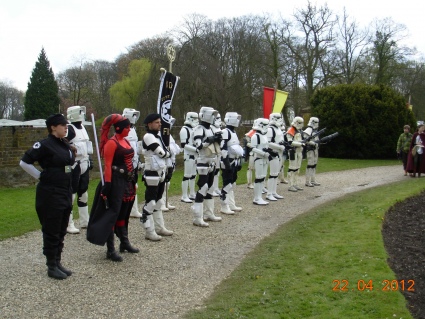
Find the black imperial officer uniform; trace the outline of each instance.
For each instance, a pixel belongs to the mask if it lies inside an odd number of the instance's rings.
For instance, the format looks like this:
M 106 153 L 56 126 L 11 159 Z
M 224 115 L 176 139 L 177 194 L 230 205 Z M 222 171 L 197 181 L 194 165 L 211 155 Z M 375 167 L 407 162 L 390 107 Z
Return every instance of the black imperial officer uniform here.
M 72 179 L 71 168 L 75 161 L 75 155 L 70 145 L 65 138 L 67 131 L 67 119 L 61 114 L 55 114 L 46 119 L 46 123 L 49 134 L 47 138 L 34 144 L 33 147 L 26 152 L 21 159 L 20 166 L 33 177 L 39 180 L 36 190 L 36 209 L 39 220 L 42 226 L 43 242 L 43 254 L 46 256 L 48 269 L 48 276 L 57 279 L 65 279 L 73 273 L 61 265 L 61 255 L 64 245 L 64 240 L 72 207 Z M 42 169 L 41 173 L 33 164 L 37 161 Z

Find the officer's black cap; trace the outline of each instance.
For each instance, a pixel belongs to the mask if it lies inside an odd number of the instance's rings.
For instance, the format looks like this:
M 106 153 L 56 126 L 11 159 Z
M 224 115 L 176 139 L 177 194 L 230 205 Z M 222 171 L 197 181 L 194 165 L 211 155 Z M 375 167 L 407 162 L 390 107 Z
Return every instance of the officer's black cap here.
M 63 124 L 68 124 L 68 122 L 64 115 L 59 113 L 57 114 L 55 114 L 48 117 L 45 122 L 47 127 L 60 125 Z
M 147 116 L 144 121 L 144 124 L 147 124 L 152 122 L 160 118 L 160 115 L 156 113 L 154 113 L 147 115 Z

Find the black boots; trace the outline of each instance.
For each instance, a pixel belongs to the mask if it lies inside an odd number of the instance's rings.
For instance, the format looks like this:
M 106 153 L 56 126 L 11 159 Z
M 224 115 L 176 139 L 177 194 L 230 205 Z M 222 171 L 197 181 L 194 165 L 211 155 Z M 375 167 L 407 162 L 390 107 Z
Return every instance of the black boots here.
M 120 241 L 120 252 L 128 251 L 130 253 L 138 253 L 139 251 L 140 250 L 136 248 L 131 245 L 128 238 L 128 230 L 126 226 L 121 226 L 115 228 L 116 235 L 119 237 Z
M 46 264 L 48 266 L 48 270 L 47 273 L 49 277 L 60 280 L 66 279 L 68 277 L 67 274 L 60 270 L 57 265 L 56 256 L 46 256 L 47 261 Z
M 57 268 L 68 276 L 70 276 L 72 275 L 72 271 L 64 267 L 61 263 L 61 254 L 59 253 L 56 257 L 56 262 Z
M 106 256 L 108 260 L 109 259 L 116 262 L 122 262 L 123 260 L 121 256 L 116 252 L 114 245 L 114 232 L 112 231 L 108 238 L 106 243 L 107 245 L 107 252 Z

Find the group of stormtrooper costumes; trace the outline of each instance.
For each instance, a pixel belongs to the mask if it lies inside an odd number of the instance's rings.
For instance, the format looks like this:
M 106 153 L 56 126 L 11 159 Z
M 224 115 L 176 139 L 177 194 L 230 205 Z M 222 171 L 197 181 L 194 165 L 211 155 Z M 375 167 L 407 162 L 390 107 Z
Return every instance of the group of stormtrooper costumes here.
M 246 148 L 249 152 L 248 167 L 247 174 L 248 188 L 254 188 L 254 196 L 253 203 L 257 205 L 267 205 L 271 201 L 275 201 L 284 198 L 276 192 L 280 174 L 280 181 L 284 183 L 289 183 L 288 191 L 296 192 L 304 189 L 299 184 L 298 178 L 303 156 L 303 148 L 306 150 L 307 163 L 306 180 L 305 185 L 309 187 L 319 186 L 320 184 L 315 180 L 316 167 L 318 159 L 319 137 L 310 138 L 317 132 L 319 124 L 319 119 L 315 117 L 310 118 L 307 128 L 303 132 L 304 119 L 298 116 L 294 118 L 289 129 L 285 132 L 285 128 L 282 114 L 278 113 L 271 113 L 269 119 L 261 118 L 255 120 L 252 129 L 245 136 L 246 143 Z M 284 163 L 288 155 L 289 165 L 287 176 L 289 181 L 286 181 L 284 177 Z M 265 179 L 267 175 L 268 167 L 269 169 L 269 176 L 266 189 Z M 253 170 L 255 170 L 255 177 L 254 184 L 252 187 L 252 178 Z M 267 193 L 266 197 L 267 201 L 262 198 L 262 193 Z
M 241 207 L 236 206 L 234 196 L 234 188 L 236 184 L 237 172 L 241 165 L 241 160 L 244 155 L 234 128 L 239 126 L 242 117 L 236 112 L 226 112 L 224 120 L 225 128 L 222 128 L 223 122 L 220 114 L 213 107 L 201 107 L 199 114 L 195 112 L 188 112 L 185 117 L 184 125 L 180 131 L 180 139 L 184 154 L 184 175 L 182 183 L 182 202 L 193 203 L 191 207 L 193 214 L 193 222 L 194 226 L 209 227 L 207 221 L 220 222 L 222 218 L 214 214 L 214 196 L 220 196 L 221 207 L 220 212 L 227 214 L 233 214 L 237 211 L 242 211 Z M 218 188 L 220 171 L 222 171 L 223 186 L 221 190 Z M 194 189 L 196 175 L 199 176 L 197 185 L 198 189 L 195 194 Z

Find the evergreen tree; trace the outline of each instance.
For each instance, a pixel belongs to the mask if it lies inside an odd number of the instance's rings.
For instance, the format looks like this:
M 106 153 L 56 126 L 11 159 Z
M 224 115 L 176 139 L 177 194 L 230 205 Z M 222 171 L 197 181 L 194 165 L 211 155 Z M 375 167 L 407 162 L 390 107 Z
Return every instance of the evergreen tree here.
M 34 68 L 28 86 L 25 98 L 25 109 L 24 114 L 25 120 L 44 119 L 52 114 L 57 113 L 60 100 L 58 93 L 58 85 L 56 81 L 49 61 L 46 55 L 44 48 L 43 47 Z

